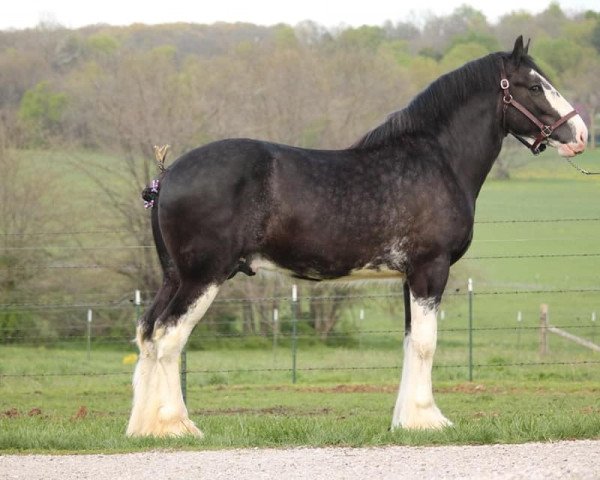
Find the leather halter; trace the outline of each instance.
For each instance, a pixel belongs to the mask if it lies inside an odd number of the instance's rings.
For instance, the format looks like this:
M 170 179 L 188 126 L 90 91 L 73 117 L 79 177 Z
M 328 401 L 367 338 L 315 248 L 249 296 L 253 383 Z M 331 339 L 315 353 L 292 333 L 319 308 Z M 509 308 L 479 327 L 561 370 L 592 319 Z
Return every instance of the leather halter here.
M 579 113 L 575 109 L 561 118 L 551 125 L 547 125 L 542 122 L 525 107 L 520 103 L 514 99 L 509 90 L 510 85 L 505 72 L 504 65 L 501 66 L 501 77 L 500 86 L 503 91 L 503 125 L 506 132 L 506 112 L 510 104 L 525 116 L 540 129 L 540 133 L 536 137 L 532 145 L 522 137 L 513 132 L 509 132 L 529 149 L 535 155 L 537 155 L 546 149 L 545 141 L 550 137 L 554 130 Z

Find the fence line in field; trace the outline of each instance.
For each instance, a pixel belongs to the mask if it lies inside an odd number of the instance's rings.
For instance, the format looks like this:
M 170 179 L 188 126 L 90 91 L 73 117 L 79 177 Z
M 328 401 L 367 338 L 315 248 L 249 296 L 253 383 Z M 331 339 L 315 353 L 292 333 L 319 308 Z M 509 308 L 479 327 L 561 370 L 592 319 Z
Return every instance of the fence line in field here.
M 78 264 L 62 265 L 34 264 L 14 266 L 1 265 L 0 269 L 24 270 L 33 269 L 72 270 L 121 270 L 124 268 L 141 268 L 142 265 L 130 263 L 131 264 Z M 600 257 L 600 252 L 584 252 L 582 253 L 539 254 L 498 255 L 480 256 L 465 256 L 461 260 L 503 260 L 543 258 L 585 258 Z
M 60 341 L 67 342 L 86 341 L 89 337 L 89 333 L 83 333 L 80 328 L 76 329 L 72 326 L 54 329 L 64 332 L 75 331 L 77 334 L 54 337 L 39 335 L 14 335 L 9 337 L 10 342 L 0 340 L 0 344 L 4 343 L 37 344 L 44 340 Z M 475 333 L 480 332 L 493 332 L 504 331 L 516 333 L 518 331 L 538 331 L 540 326 L 518 326 L 492 327 L 476 327 L 438 328 L 437 333 L 449 333 L 456 332 L 463 333 L 471 331 Z M 237 339 L 244 340 L 250 338 L 271 338 L 274 333 L 256 332 L 234 332 L 228 333 L 212 332 L 210 333 L 194 333 L 194 339 Z M 348 337 L 354 335 L 379 335 L 404 334 L 404 329 L 372 330 L 357 330 L 332 331 L 327 334 L 328 338 Z M 119 335 L 100 335 L 94 338 L 94 344 L 119 344 L 132 343 L 132 339 Z M 572 324 L 570 325 L 549 326 L 548 329 L 591 329 L 593 325 Z M 297 333 L 296 338 L 315 338 L 318 333 Z M 293 332 L 277 332 L 279 339 L 292 338 Z M 104 325 L 93 325 L 92 332 L 98 334 L 93 329 L 100 330 L 112 327 L 109 323 Z M 0 333 L 13 331 L 8 328 L 0 328 Z M 224 322 L 214 322 L 214 324 L 227 324 Z M 133 339 L 134 333 L 132 328 L 131 337 Z M 37 330 L 32 327 L 28 330 Z
M 133 303 L 133 295 L 123 294 L 119 296 L 124 300 L 106 303 L 92 302 L 70 303 L 22 303 L 0 304 L 0 311 L 28 311 L 50 309 L 63 310 L 93 308 L 102 309 L 129 308 Z M 479 291 L 474 294 L 477 296 L 529 295 L 585 293 L 600 293 L 600 288 L 575 288 L 569 289 L 521 290 L 501 290 Z M 364 300 L 394 298 L 400 298 L 402 293 L 382 293 L 380 294 L 360 294 L 312 296 L 300 296 L 298 300 L 324 301 L 341 300 Z M 232 304 L 241 304 L 248 303 L 252 304 L 274 302 L 290 302 L 291 296 L 268 296 L 270 297 L 234 298 L 218 298 L 213 301 L 213 305 Z M 446 292 L 443 297 L 464 296 L 463 292 Z M 139 305 L 145 306 L 150 304 L 150 301 L 141 301 Z
M 358 366 L 314 367 L 298 367 L 295 360 L 298 339 L 307 338 L 317 338 L 317 333 L 298 333 L 296 326 L 298 318 L 295 307 L 300 299 L 293 292 L 291 297 L 285 296 L 248 299 L 221 299 L 222 304 L 233 302 L 239 303 L 272 302 L 289 302 L 291 306 L 291 321 L 294 326 L 291 332 L 252 333 L 248 332 L 216 332 L 195 337 L 203 340 L 220 338 L 237 339 L 261 337 L 285 338 L 292 341 L 292 367 L 236 369 L 214 369 L 196 370 L 186 368 L 186 352 L 182 352 L 182 384 L 185 389 L 188 374 L 218 374 L 271 373 L 275 372 L 292 373 L 292 383 L 296 383 L 298 373 L 303 372 L 392 370 L 399 370 L 401 365 Z M 469 281 L 468 297 L 469 305 L 469 327 L 450 327 L 442 326 L 438 331 L 442 333 L 469 333 L 469 361 L 465 364 L 435 364 L 434 369 L 468 369 L 468 379 L 472 381 L 474 368 L 505 368 L 509 367 L 528 368 L 536 368 L 550 366 L 583 366 L 600 365 L 600 360 L 548 361 L 526 362 L 477 363 L 473 361 L 473 332 L 492 332 L 509 331 L 519 334 L 519 345 L 521 332 L 539 329 L 539 326 L 522 326 L 520 316 L 518 318 L 518 325 L 506 326 L 474 327 L 472 323 L 474 294 L 471 281 Z M 38 373 L 0 373 L 0 379 L 17 378 L 74 377 L 95 377 L 129 375 L 131 371 L 124 372 L 60 372 Z M 399 329 L 363 330 L 357 329 L 338 332 L 328 332 L 329 338 L 350 337 L 355 334 L 362 336 L 377 335 L 384 337 L 391 335 L 401 335 L 403 330 Z M 370 295 L 303 297 L 305 299 L 326 301 L 344 299 L 361 300 L 370 299 L 397 298 L 399 294 L 376 294 Z M 88 310 L 87 335 L 83 333 L 61 339 L 65 341 L 87 341 L 88 359 L 90 355 L 92 329 L 91 318 L 91 310 Z M 93 344 L 123 344 L 132 342 L 122 337 L 103 336 Z M 592 325 L 564 324 L 560 329 L 588 329 Z M 44 340 L 43 336 L 33 336 L 21 335 L 10 340 Z M 600 289 L 574 289 L 572 290 L 556 290 L 551 292 L 598 292 Z M 484 292 L 477 294 L 503 295 L 522 292 Z M 139 308 L 140 298 L 137 292 L 134 297 L 136 304 L 128 307 Z M 592 314 L 592 321 L 595 328 L 595 314 Z M 544 290 L 538 292 L 547 293 L 551 291 Z M 0 332 L 8 330 L 3 327 Z M 52 340 L 60 341 L 60 337 Z M 360 316 L 362 322 L 365 316 Z M 275 341 L 273 345 L 275 351 Z
M 0 233 L 0 236 L 61 236 L 84 235 L 108 235 L 131 234 L 131 230 L 79 230 L 81 231 L 29 232 L 12 232 Z M 523 219 L 503 219 L 475 220 L 475 224 L 498 224 L 533 223 L 550 223 L 577 222 L 600 221 L 600 217 L 571 217 L 573 218 Z
M 56 377 L 85 377 L 128 376 L 134 372 L 130 371 L 112 372 L 71 372 L 67 373 L 63 372 L 39 373 L 0 373 L 0 379 L 7 378 L 33 378 Z M 585 360 L 583 361 L 555 362 L 524 362 L 489 364 L 474 364 L 473 366 L 479 368 L 531 367 L 550 366 L 600 365 L 600 360 Z M 219 373 L 223 374 L 244 373 L 266 373 L 273 372 L 292 373 L 293 367 L 274 367 L 272 368 L 238 369 L 207 369 L 201 370 L 187 369 L 181 372 L 184 374 L 212 374 Z M 296 369 L 299 372 L 342 371 L 396 370 L 398 370 L 402 367 L 401 363 L 396 365 L 376 366 L 321 367 L 300 367 Z M 465 369 L 470 366 L 466 364 L 458 364 L 438 365 L 434 364 L 433 369 L 443 369 L 447 368 L 454 369 Z

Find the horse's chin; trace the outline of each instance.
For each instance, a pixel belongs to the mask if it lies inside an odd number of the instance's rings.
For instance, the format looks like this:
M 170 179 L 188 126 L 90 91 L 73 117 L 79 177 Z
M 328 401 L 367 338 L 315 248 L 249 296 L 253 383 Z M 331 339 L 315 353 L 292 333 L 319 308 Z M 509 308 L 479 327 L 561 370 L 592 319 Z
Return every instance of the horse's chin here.
M 584 142 L 576 143 L 561 143 L 555 140 L 550 140 L 549 144 L 557 149 L 558 154 L 563 157 L 569 158 L 580 154 L 584 151 L 586 146 Z
M 559 155 L 567 158 L 575 156 L 575 152 L 568 145 L 564 144 L 560 144 L 556 147 Z
M 558 154 L 563 157 L 570 158 L 582 153 L 582 151 L 577 151 L 572 148 L 569 144 L 559 144 L 557 147 Z

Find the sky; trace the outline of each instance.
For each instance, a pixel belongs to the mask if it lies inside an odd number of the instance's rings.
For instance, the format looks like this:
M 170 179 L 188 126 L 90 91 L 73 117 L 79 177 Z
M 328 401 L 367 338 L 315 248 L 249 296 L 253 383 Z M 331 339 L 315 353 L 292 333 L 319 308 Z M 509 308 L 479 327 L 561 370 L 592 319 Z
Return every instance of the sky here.
M 134 23 L 152 24 L 178 22 L 205 23 L 241 21 L 264 25 L 283 23 L 294 25 L 308 18 L 326 27 L 372 25 L 381 25 L 385 20 L 418 22 L 429 15 L 443 16 L 449 14 L 460 5 L 467 4 L 483 12 L 490 22 L 495 22 L 501 16 L 512 11 L 525 10 L 535 14 L 547 8 L 551 0 L 434 0 L 405 1 L 401 0 L 370 0 L 364 1 L 330 0 L 173 0 L 136 2 L 129 0 L 110 0 L 96 1 L 74 0 L 4 0 L 0 12 L 0 29 L 20 29 L 34 27 L 41 22 L 57 23 L 66 27 L 74 28 L 101 23 L 116 25 L 126 25 Z M 590 9 L 600 11 L 600 0 L 560 0 L 559 4 L 565 12 L 574 12 Z

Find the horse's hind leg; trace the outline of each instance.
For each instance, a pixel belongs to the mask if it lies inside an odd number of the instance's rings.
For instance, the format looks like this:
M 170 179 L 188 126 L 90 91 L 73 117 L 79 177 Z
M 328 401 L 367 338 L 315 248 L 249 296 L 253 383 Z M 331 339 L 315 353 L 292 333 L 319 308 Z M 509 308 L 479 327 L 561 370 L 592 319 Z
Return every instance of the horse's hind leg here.
M 157 358 L 155 345 L 152 339 L 156 320 L 167 307 L 177 292 L 180 284 L 179 278 L 172 272 L 165 271 L 163 283 L 156 294 L 151 304 L 137 322 L 136 342 L 139 350 L 139 356 L 133 378 L 134 396 L 131 417 L 127 431 L 127 435 L 135 435 L 143 421 L 148 400 L 152 395 L 148 391 L 149 385 L 147 380 L 153 377 Z
M 138 340 L 140 349 L 140 357 L 134 376 L 134 401 L 127 432 L 128 436 L 173 436 L 189 434 L 201 436 L 200 432 L 189 418 L 187 410 L 182 397 L 179 370 L 179 358 L 191 332 L 215 298 L 223 278 L 218 282 L 214 281 L 210 283 L 194 280 L 182 279 L 177 292 L 155 323 L 151 336 L 140 336 Z

